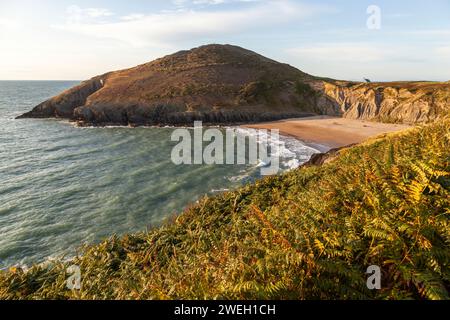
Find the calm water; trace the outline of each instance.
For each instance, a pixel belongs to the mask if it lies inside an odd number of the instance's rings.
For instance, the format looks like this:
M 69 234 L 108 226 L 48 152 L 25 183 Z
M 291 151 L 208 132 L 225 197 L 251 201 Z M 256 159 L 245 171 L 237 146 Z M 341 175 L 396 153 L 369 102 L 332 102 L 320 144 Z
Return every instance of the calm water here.
M 156 225 L 203 195 L 234 188 L 258 177 L 259 169 L 252 166 L 175 166 L 170 159 L 171 151 L 176 142 L 170 142 L 171 128 L 77 128 L 65 121 L 28 119 L 23 121 L 13 119 L 48 98 L 76 84 L 76 82 L 24 82 L 0 81 L 0 268 L 18 264 L 23 265 L 45 261 L 48 257 L 72 256 L 82 243 L 94 243 L 112 235 L 145 230 L 151 225 Z M 317 151 L 295 140 L 286 138 L 283 162 L 286 166 L 296 166 Z

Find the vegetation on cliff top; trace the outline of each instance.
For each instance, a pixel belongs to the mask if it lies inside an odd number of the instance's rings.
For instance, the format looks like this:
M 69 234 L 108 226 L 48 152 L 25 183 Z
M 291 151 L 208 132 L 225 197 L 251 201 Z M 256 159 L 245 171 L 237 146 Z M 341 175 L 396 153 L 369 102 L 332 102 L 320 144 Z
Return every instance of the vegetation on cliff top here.
M 163 227 L 143 233 L 111 238 L 100 244 L 84 248 L 81 255 L 70 262 L 55 262 L 44 266 L 36 265 L 26 272 L 16 268 L 0 274 L 0 299 L 177 299 L 226 298 L 231 299 L 447 299 L 450 282 L 449 260 L 450 256 L 450 121 L 446 120 L 400 133 L 391 134 L 342 151 L 334 160 L 320 167 L 304 167 L 281 176 L 269 177 L 246 187 L 211 198 L 203 199 Z M 366 286 L 366 268 L 376 264 L 382 268 L 382 290 L 368 290 Z M 66 287 L 67 267 L 74 264 L 81 267 L 82 289 L 70 291 Z

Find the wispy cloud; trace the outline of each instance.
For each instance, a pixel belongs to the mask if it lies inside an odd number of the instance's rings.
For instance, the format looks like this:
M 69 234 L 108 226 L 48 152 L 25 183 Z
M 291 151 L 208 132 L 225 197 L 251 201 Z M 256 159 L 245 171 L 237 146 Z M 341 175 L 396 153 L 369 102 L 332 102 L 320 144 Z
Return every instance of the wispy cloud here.
M 243 3 L 248 2 L 261 2 L 265 0 L 173 0 L 172 3 L 173 3 L 178 7 L 182 7 L 196 5 L 217 5 L 229 3 L 235 3 L 239 2 Z
M 366 7 L 358 1 L 315 0 L 179 0 L 157 1 L 72 1 L 76 6 L 61 9 L 61 1 L 53 0 L 44 1 L 30 10 L 23 10 L 23 1 L 0 1 L 0 41 L 2 47 L 0 63 L 1 77 L 15 79 L 29 78 L 42 79 L 82 79 L 111 70 L 133 66 L 181 49 L 191 48 L 206 43 L 232 43 L 243 46 L 280 61 L 287 62 L 309 73 L 323 76 L 361 80 L 362 76 L 380 80 L 413 79 L 448 80 L 450 67 L 450 23 L 445 14 L 450 8 L 447 0 L 431 6 L 400 0 L 401 4 L 390 5 L 388 0 L 376 1 L 382 9 L 382 30 L 368 30 L 366 26 Z
M 135 13 L 131 14 L 120 17 L 121 20 L 128 21 L 139 20 L 145 18 L 145 15 L 143 14 L 138 13 Z
M 159 46 L 169 45 L 175 41 L 189 37 L 190 40 L 207 36 L 218 37 L 222 35 L 238 34 L 244 31 L 255 30 L 259 31 L 307 17 L 327 9 L 323 6 L 307 5 L 286 0 L 277 1 L 260 1 L 256 4 L 240 10 L 187 9 L 151 14 L 136 14 L 119 17 L 113 21 L 100 22 L 82 18 L 94 11 L 81 10 L 81 15 L 77 9 L 72 18 L 64 25 L 56 26 L 57 28 L 88 36 L 113 39 L 125 42 L 135 46 Z M 110 15 L 108 10 L 98 17 Z M 92 14 L 89 18 L 94 18 Z
M 441 46 L 434 49 L 436 54 L 444 59 L 448 59 L 450 56 L 450 46 Z
M 413 35 L 418 36 L 450 36 L 450 29 L 418 29 L 420 30 L 416 30 L 406 31 L 405 34 Z
M 5 18 L 1 18 L 0 16 L 0 27 L 3 28 L 16 28 L 20 26 L 20 24 L 17 20 Z
M 77 24 L 82 23 L 87 21 L 91 21 L 95 19 L 109 17 L 115 14 L 108 9 L 104 8 L 81 8 L 76 5 L 71 5 L 66 9 L 67 17 L 67 24 Z

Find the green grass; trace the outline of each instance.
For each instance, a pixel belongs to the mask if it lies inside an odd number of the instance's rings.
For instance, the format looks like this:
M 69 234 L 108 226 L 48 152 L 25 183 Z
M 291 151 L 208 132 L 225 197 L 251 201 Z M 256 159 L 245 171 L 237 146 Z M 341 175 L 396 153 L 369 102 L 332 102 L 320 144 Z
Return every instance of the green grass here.
M 246 187 L 211 198 L 203 199 L 164 226 L 146 233 L 115 237 L 82 250 L 82 254 L 71 262 L 56 262 L 46 266 L 35 266 L 26 272 L 15 269 L 0 274 L 0 299 L 198 299 L 213 298 L 236 299 L 448 299 L 450 243 L 450 121 L 441 122 L 372 140 L 362 145 L 343 150 L 332 162 L 319 167 L 304 167 L 283 175 L 266 178 Z M 372 264 L 382 268 L 382 290 L 367 290 L 365 271 Z M 82 275 L 82 290 L 66 290 L 67 268 L 72 264 L 80 265 Z

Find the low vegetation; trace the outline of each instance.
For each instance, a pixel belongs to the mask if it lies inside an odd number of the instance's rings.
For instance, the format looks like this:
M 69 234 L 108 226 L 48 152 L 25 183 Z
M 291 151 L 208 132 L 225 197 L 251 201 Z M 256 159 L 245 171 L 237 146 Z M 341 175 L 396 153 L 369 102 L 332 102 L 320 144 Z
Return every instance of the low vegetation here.
M 318 93 L 307 83 L 305 83 L 300 81 L 296 81 L 295 86 L 296 84 L 296 89 L 297 93 L 301 96 L 317 96 Z
M 361 145 L 342 150 L 338 156 L 325 165 L 304 167 L 286 174 L 267 178 L 232 192 L 201 200 L 164 226 L 144 233 L 111 238 L 100 244 L 84 248 L 81 255 L 70 262 L 59 262 L 34 266 L 27 271 L 13 268 L 0 274 L 0 298 L 5 299 L 241 299 L 447 299 L 450 285 L 449 251 L 450 239 L 450 122 L 448 120 L 371 140 Z M 74 264 L 81 268 L 82 284 L 81 290 L 66 289 L 67 268 Z M 368 290 L 366 269 L 371 265 L 379 265 L 382 271 L 381 290 Z

